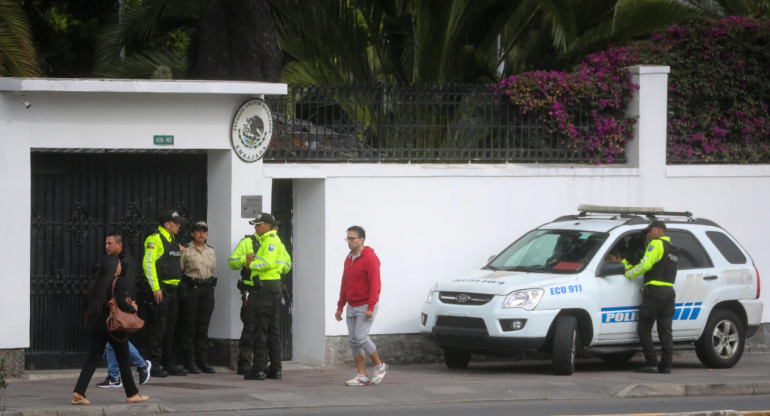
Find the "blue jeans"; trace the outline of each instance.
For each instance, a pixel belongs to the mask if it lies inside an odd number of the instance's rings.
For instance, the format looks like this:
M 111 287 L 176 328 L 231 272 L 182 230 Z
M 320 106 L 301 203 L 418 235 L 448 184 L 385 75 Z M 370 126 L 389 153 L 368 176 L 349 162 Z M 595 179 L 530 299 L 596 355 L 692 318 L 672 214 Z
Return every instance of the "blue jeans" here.
M 118 363 L 113 348 L 108 342 L 105 349 L 105 355 L 107 360 L 108 370 L 108 375 L 114 379 L 117 379 L 120 375 Z M 145 361 L 131 342 L 128 342 L 129 352 L 129 358 L 131 365 L 138 367 L 142 367 L 145 365 Z

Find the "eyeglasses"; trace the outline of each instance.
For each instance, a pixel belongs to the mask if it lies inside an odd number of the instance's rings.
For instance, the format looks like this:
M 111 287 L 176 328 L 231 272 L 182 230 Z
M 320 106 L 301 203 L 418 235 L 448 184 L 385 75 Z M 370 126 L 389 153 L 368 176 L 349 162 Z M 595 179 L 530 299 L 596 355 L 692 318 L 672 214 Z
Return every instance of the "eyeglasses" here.
M 361 237 L 348 237 L 344 240 L 347 241 L 353 241 L 360 238 Z

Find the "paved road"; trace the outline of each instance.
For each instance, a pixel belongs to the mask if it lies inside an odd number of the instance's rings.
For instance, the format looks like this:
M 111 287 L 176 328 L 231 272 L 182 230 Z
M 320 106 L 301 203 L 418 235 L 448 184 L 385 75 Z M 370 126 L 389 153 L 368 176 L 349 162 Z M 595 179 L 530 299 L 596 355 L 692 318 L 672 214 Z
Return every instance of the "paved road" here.
M 332 407 L 337 406 L 367 406 L 387 404 L 465 403 L 479 401 L 547 400 L 571 399 L 740 395 L 767 395 L 770 410 L 770 354 L 747 354 L 733 369 L 706 369 L 692 353 L 676 355 L 672 374 L 640 374 L 632 370 L 642 364 L 641 357 L 621 366 L 614 366 L 596 359 L 579 361 L 576 373 L 571 376 L 555 376 L 550 374 L 550 365 L 544 361 L 489 363 L 474 363 L 466 370 L 448 370 L 441 364 L 392 366 L 382 384 L 374 386 L 344 387 L 344 381 L 353 375 L 352 368 L 313 368 L 290 363 L 285 364 L 283 380 L 247 381 L 228 368 L 219 368 L 216 375 L 203 374 L 152 380 L 139 388 L 150 400 L 141 404 L 126 404 L 123 389 L 100 389 L 93 385 L 105 376 L 104 368 L 98 370 L 87 393 L 91 406 L 73 406 L 69 403 L 78 372 L 73 370 L 28 372 L 26 380 L 10 379 L 2 415 L 107 414 L 132 412 L 143 413 L 219 412 L 264 409 Z

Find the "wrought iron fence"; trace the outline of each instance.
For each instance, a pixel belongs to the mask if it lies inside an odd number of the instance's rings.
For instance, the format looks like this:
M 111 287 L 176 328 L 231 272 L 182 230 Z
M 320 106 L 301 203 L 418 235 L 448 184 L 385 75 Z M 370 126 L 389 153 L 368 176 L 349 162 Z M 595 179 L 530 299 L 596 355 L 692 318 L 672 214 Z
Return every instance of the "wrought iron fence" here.
M 444 86 L 398 86 L 392 85 L 350 86 L 290 85 L 288 94 L 269 103 L 273 110 L 274 130 L 271 147 L 264 156 L 265 162 L 364 162 L 403 163 L 494 163 L 517 162 L 590 163 L 590 154 L 566 147 L 534 114 L 522 114 L 504 98 L 495 94 L 490 85 L 473 84 Z M 587 128 L 585 120 L 579 120 L 580 128 Z

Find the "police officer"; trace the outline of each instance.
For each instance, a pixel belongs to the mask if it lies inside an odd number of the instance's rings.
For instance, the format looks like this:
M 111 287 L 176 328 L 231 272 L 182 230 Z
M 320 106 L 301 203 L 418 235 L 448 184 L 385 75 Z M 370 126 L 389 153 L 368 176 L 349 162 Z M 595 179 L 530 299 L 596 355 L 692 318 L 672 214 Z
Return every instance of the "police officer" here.
M 263 380 L 267 378 L 281 378 L 281 362 L 279 358 L 272 360 L 268 373 L 264 372 L 267 359 L 267 333 L 271 319 L 278 319 L 280 310 L 281 286 L 280 277 L 287 255 L 273 227 L 277 222 L 271 214 L 261 213 L 248 224 L 254 225 L 256 233 L 241 240 L 229 259 L 229 267 L 234 270 L 245 268 L 246 273 L 242 273 L 242 282 L 238 282 L 242 292 L 243 305 L 240 312 L 243 328 L 239 344 L 238 374 L 243 374 L 245 379 Z M 278 336 L 270 339 L 270 351 L 280 351 L 280 340 Z
M 669 237 L 665 236 L 666 226 L 662 221 L 654 220 L 645 229 L 649 243 L 639 264 L 628 269 L 625 274 L 627 278 L 632 279 L 644 274 L 643 299 L 639 308 L 637 334 L 641 342 L 646 364 L 637 371 L 647 373 L 658 373 L 670 374 L 672 361 L 673 351 L 672 323 L 675 310 L 675 293 L 674 286 L 678 263 L 678 249 L 671 244 Z M 657 333 L 661 343 L 661 359 L 658 361 L 651 333 L 653 325 L 657 322 Z
M 278 306 L 278 310 L 273 313 L 269 322 L 267 332 L 267 343 L 269 362 L 270 366 L 266 374 L 268 378 L 278 379 L 282 379 L 282 371 L 275 368 L 281 368 L 280 363 L 281 354 L 280 345 L 280 306 L 284 305 L 290 305 L 291 299 L 287 288 L 282 281 L 281 286 L 282 293 L 281 304 Z M 279 237 L 278 242 L 282 256 L 276 262 L 281 265 L 280 275 L 286 275 L 291 270 L 292 264 L 290 256 Z M 279 224 L 275 223 L 271 229 L 278 233 Z M 274 360 L 279 362 L 275 364 Z
M 144 273 L 151 288 L 157 308 L 154 321 L 149 330 L 149 346 L 151 361 L 157 364 L 151 368 L 151 377 L 165 377 L 169 375 L 187 375 L 189 371 L 173 362 L 173 338 L 179 310 L 178 287 L 181 275 L 181 258 L 185 249 L 175 238 L 184 219 L 174 210 L 166 210 L 161 213 L 159 220 L 160 224 L 157 231 L 146 238 L 144 245 L 145 251 L 142 266 Z M 162 362 L 163 368 L 159 367 Z
M 197 221 L 193 226 L 191 231 L 192 241 L 188 244 L 182 257 L 182 277 L 179 290 L 183 294 L 181 302 L 184 326 L 182 336 L 183 348 L 185 352 L 185 368 L 192 374 L 208 373 L 212 374 L 216 372 L 209 363 L 208 352 L 208 332 L 211 316 L 215 305 L 214 290 L 217 278 L 212 276 L 217 264 L 214 249 L 206 243 L 208 229 L 205 221 Z

